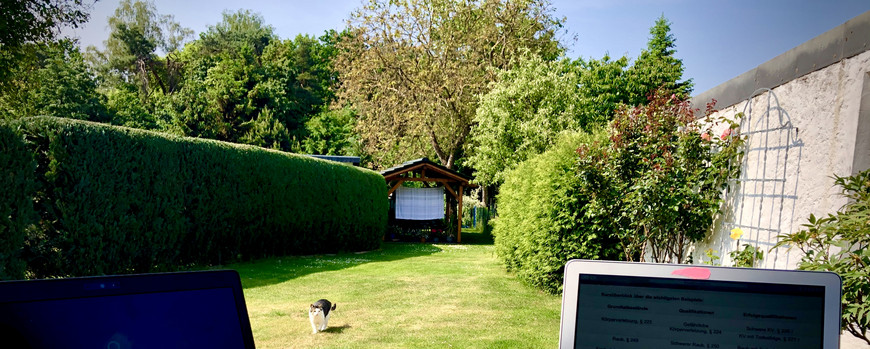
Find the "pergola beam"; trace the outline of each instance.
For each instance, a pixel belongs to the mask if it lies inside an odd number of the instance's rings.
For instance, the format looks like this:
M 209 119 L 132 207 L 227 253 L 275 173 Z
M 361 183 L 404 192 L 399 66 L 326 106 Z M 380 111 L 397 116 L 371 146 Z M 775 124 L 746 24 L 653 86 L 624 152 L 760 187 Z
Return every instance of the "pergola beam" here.
M 392 194 L 397 188 L 401 186 L 401 184 L 405 181 L 400 180 L 390 188 L 388 192 L 388 196 Z
M 454 191 L 446 182 L 444 186 L 449 192 L 449 193 L 453 195 L 458 201 L 459 199 L 459 197 L 455 191 Z
M 433 182 L 448 183 L 452 183 L 457 182 L 448 179 L 438 178 L 433 178 L 405 177 L 402 177 L 393 179 L 394 180 L 413 182 Z

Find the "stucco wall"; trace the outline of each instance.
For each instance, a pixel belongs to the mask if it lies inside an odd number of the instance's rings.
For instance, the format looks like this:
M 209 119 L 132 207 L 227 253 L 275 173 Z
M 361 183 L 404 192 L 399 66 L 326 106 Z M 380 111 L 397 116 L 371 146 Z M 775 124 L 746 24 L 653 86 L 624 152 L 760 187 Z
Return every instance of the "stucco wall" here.
M 771 90 L 762 90 L 750 99 L 722 108 L 716 115 L 734 118 L 738 113 L 744 113 L 739 133 L 747 137 L 745 159 L 740 180 L 728 195 L 727 204 L 710 237 L 695 247 L 694 261 L 699 264 L 706 260 L 704 250 L 713 249 L 721 257 L 720 264 L 727 266 L 733 265 L 728 254 L 737 248 L 738 241 L 730 239 L 731 230 L 738 226 L 745 232 L 738 243 L 762 248 L 764 256 L 758 267 L 780 269 L 795 269 L 800 260 L 800 252 L 783 248 L 771 249 L 778 242 L 777 235 L 798 232 L 810 215 L 822 216 L 836 211 L 847 202 L 834 185 L 833 175 L 847 176 L 870 167 L 870 50 L 856 55 L 779 85 Z M 841 338 L 841 348 L 870 348 L 846 332 Z M 746 91 L 747 99 L 753 91 Z M 706 102 L 695 100 L 695 104 Z
M 740 133 L 747 137 L 745 158 L 740 180 L 728 197 L 726 209 L 708 240 L 696 246 L 694 261 L 701 262 L 704 251 L 709 248 L 718 251 L 724 265 L 732 265 L 728 254 L 737 247 L 737 242 L 729 237 L 731 229 L 738 227 L 745 233 L 740 242 L 763 248 L 765 255 L 758 267 L 781 269 L 795 269 L 800 258 L 796 251 L 788 252 L 786 248 L 770 249 L 777 241 L 776 235 L 799 231 L 811 213 L 819 216 L 836 211 L 846 203 L 833 183 L 833 175 L 847 176 L 852 174 L 856 163 L 869 155 L 865 152 L 856 151 L 856 145 L 869 137 L 866 133 L 859 137 L 859 120 L 865 83 L 870 69 L 870 50 L 858 55 L 799 78 L 768 91 L 759 92 L 749 104 L 745 101 L 722 109 L 715 115 L 733 118 L 739 113 L 744 113 Z

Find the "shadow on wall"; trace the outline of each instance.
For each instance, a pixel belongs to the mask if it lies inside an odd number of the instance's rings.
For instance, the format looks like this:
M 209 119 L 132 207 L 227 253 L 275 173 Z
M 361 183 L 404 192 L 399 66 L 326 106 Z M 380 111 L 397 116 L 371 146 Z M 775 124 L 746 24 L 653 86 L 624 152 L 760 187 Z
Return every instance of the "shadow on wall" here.
M 744 102 L 743 117 L 740 121 L 740 135 L 747 137 L 743 163 L 740 177 L 727 195 L 721 216 L 716 220 L 713 235 L 696 249 L 696 260 L 708 261 L 705 257 L 698 258 L 708 247 L 718 252 L 723 266 L 732 266 L 729 253 L 749 245 L 764 252 L 762 260 L 756 262 L 755 267 L 786 269 L 798 257 L 790 256 L 786 248 L 771 249 L 779 240 L 777 236 L 790 232 L 797 201 L 797 189 L 801 171 L 800 167 L 804 145 L 799 136 L 799 129 L 793 125 L 788 112 L 781 107 L 775 94 L 769 89 L 758 89 Z M 742 235 L 734 239 L 731 234 L 736 231 L 742 231 Z

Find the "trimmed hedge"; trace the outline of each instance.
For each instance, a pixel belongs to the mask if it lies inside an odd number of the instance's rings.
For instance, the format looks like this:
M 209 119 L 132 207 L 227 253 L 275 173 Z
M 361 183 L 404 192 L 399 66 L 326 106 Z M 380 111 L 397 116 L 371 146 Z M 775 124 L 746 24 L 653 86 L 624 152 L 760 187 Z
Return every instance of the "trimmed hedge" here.
M 209 265 L 276 255 L 368 250 L 378 248 L 385 230 L 388 206 L 385 183 L 382 176 L 372 171 L 307 157 L 254 147 L 200 139 L 185 138 L 139 130 L 51 117 L 20 119 L 1 128 L 19 133 L 28 151 L 18 155 L 11 166 L 3 162 L 0 166 L 18 168 L 30 158 L 34 159 L 36 185 L 28 198 L 40 216 L 27 236 L 22 257 L 26 262 L 31 277 L 109 274 L 171 270 L 190 265 Z M 21 235 L 21 226 L 11 225 L 17 235 Z
M 0 197 L 0 280 L 19 279 L 24 277 L 25 266 L 21 256 L 26 230 L 36 218 L 30 196 L 34 189 L 34 165 L 31 154 L 25 146 L 21 135 L 10 128 L 1 127 L 0 132 L 0 187 L 3 193 Z
M 571 259 L 619 259 L 618 241 L 611 237 L 612 228 L 608 223 L 613 217 L 596 214 L 588 209 L 589 198 L 583 195 L 584 188 L 595 184 L 577 174 L 577 148 L 581 145 L 605 141 L 606 132 L 599 132 L 593 135 L 581 133 L 562 136 L 557 143 L 544 153 L 532 157 L 507 173 L 498 197 L 498 217 L 493 220 L 493 232 L 496 252 L 509 271 L 516 273 L 519 278 L 528 284 L 554 294 L 561 292 L 565 263 Z

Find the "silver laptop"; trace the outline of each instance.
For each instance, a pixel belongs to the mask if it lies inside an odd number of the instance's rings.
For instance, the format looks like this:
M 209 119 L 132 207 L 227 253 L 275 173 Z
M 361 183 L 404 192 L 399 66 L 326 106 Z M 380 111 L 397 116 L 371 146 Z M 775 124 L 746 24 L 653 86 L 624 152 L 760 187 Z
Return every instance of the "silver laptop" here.
M 839 348 L 841 305 L 841 279 L 836 273 L 783 270 L 777 270 L 578 260 L 566 263 L 563 291 L 560 337 L 560 348 L 607 349 L 632 348 L 705 348 L 720 349 Z

